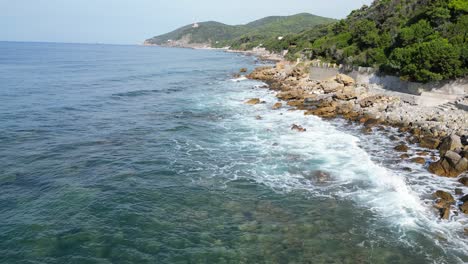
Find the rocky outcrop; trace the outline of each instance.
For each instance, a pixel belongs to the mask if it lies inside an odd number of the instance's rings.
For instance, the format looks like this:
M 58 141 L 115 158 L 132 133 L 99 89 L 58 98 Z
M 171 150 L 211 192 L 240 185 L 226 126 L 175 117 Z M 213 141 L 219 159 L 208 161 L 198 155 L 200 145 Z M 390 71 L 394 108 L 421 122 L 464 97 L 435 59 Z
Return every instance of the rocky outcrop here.
M 307 74 L 307 64 L 295 64 L 283 62 L 274 67 L 263 67 L 255 70 L 247 77 L 263 81 L 268 84 L 271 90 L 277 91 L 277 98 L 287 101 L 287 105 L 296 110 L 304 110 L 304 115 L 314 115 L 326 118 L 339 117 L 362 124 L 364 133 L 372 133 L 376 130 L 386 132 L 384 126 L 398 127 L 399 135 L 393 135 L 389 134 L 390 140 L 396 143 L 393 151 L 400 152 L 401 159 L 419 164 L 423 167 L 430 160 L 434 161 L 429 164 L 428 170 L 437 175 L 447 177 L 456 177 L 468 171 L 468 121 L 466 117 L 466 112 L 443 113 L 432 110 L 418 108 L 397 97 L 376 92 L 364 85 L 357 84 L 351 77 L 341 74 L 325 81 L 310 80 Z M 434 205 L 443 219 L 449 219 L 452 211 L 468 212 L 468 202 L 460 201 L 456 202 L 454 196 L 447 192 L 438 191 L 434 194 L 436 198 Z M 418 144 L 423 148 L 439 150 L 439 159 L 433 151 L 410 151 L 410 147 L 414 144 Z M 306 129 L 298 125 L 293 125 L 291 129 L 300 132 L 305 132 Z M 468 182 L 467 175 L 459 179 L 460 183 L 466 186 Z M 455 193 L 457 197 L 462 194 L 463 190 L 458 189 Z M 277 109 L 283 105 L 277 103 L 272 109 Z M 327 178 L 325 173 L 322 177 L 313 177 L 318 179 Z M 412 171 L 408 167 L 403 170 Z
M 462 173 L 468 170 L 468 161 L 466 158 L 462 158 L 459 154 L 453 151 L 448 151 L 439 161 L 431 163 L 429 167 L 429 171 L 435 174 L 440 176 L 451 177 L 458 177 Z
M 447 152 L 448 151 L 454 151 L 461 152 L 461 151 L 463 148 L 463 146 L 461 142 L 461 138 L 459 136 L 455 135 L 451 135 L 445 138 L 444 138 L 439 148 L 440 154 L 442 156 L 444 156 Z
M 383 125 L 398 127 L 401 132 L 410 144 L 419 144 L 422 148 L 439 149 L 440 153 L 439 161 L 433 155 L 431 159 L 436 161 L 430 164 L 429 171 L 441 176 L 456 177 L 468 170 L 468 148 L 467 143 L 468 127 L 466 123 L 466 115 L 442 115 L 413 107 L 398 98 L 379 93 L 375 93 L 365 86 L 357 84 L 351 77 L 341 74 L 325 81 L 310 80 L 307 73 L 309 68 L 307 63 L 294 64 L 281 61 L 276 67 L 261 67 L 253 71 L 248 77 L 263 81 L 269 84 L 270 89 L 278 91 L 277 97 L 288 102 L 287 104 L 295 109 L 304 110 L 305 115 L 314 115 L 326 118 L 331 118 L 339 116 L 352 121 L 363 123 L 365 133 L 369 133 Z M 399 143 L 394 149 L 398 152 L 409 152 L 408 145 Z M 409 161 L 425 165 L 427 160 L 422 157 L 417 157 Z M 410 155 L 405 155 L 404 159 L 410 159 Z M 446 119 L 454 120 L 447 123 Z M 394 142 L 401 139 L 393 138 Z M 412 135 L 407 137 L 406 132 Z

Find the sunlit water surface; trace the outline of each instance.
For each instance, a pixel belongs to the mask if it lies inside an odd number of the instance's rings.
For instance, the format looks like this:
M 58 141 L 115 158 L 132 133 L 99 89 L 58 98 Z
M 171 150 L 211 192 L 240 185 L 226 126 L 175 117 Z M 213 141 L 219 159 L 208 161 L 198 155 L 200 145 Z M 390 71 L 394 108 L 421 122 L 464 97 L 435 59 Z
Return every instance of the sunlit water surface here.
M 458 186 L 455 181 L 431 176 L 420 165 L 402 164 L 383 131 L 364 136 L 358 127 L 339 120 L 325 121 L 286 108 L 276 111 L 270 110 L 276 99 L 267 89 L 254 88 L 257 82 L 232 80 L 232 74 L 242 67 L 255 68 L 254 58 L 218 52 L 131 46 L 18 43 L 0 43 L 0 263 L 460 263 L 468 261 L 468 247 L 462 231 L 467 219 L 460 215 L 449 221 L 439 221 L 431 208 L 431 192 L 442 187 L 451 190 Z M 260 97 L 266 104 L 248 106 L 242 102 L 253 97 Z M 306 127 L 308 132 L 300 133 L 289 130 L 293 122 Z M 330 174 L 325 181 L 316 178 L 320 174 Z M 413 168 L 411 173 L 404 170 L 404 166 Z

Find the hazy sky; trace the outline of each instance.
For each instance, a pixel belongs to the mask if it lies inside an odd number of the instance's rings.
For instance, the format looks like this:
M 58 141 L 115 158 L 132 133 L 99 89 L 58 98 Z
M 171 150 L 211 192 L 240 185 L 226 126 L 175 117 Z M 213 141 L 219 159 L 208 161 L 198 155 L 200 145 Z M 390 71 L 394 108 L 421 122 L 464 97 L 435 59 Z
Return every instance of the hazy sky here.
M 328 17 L 343 18 L 352 10 L 360 7 L 364 4 L 369 4 L 373 0 L 232 0 L 226 1 L 218 0 L 76 0 L 0 0 L 0 40 L 17 41 L 36 41 L 130 44 L 141 43 L 144 39 L 170 31 L 192 22 L 213 20 L 229 24 L 243 24 L 270 15 L 288 15 L 305 12 Z

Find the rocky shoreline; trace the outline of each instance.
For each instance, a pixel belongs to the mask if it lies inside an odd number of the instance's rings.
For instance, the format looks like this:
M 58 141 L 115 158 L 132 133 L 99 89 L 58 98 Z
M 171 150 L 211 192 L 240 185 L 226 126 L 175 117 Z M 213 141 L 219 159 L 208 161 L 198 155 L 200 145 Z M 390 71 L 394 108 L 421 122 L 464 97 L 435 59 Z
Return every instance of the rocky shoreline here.
M 405 102 L 396 96 L 392 96 L 373 90 L 365 85 L 359 85 L 350 77 L 342 74 L 325 81 L 310 80 L 309 75 L 310 63 L 304 62 L 296 64 L 288 62 L 282 61 L 277 63 L 275 67 L 259 67 L 249 74 L 247 78 L 265 82 L 268 89 L 274 90 L 279 101 L 273 106 L 273 110 L 281 108 L 284 103 L 296 110 L 303 110 L 305 115 L 314 115 L 324 118 L 333 118 L 340 117 L 350 121 L 362 124 L 363 133 L 372 133 L 375 129 L 384 130 L 386 126 L 396 127 L 400 133 L 398 137 L 392 136 L 395 143 L 395 151 L 401 153 L 401 160 L 409 160 L 427 167 L 430 172 L 439 176 L 452 178 L 460 182 L 460 187 L 451 192 L 437 191 L 434 195 L 434 206 L 442 219 L 449 219 L 452 214 L 468 214 L 468 195 L 463 193 L 462 187 L 468 185 L 468 112 L 460 109 L 455 109 L 445 112 L 436 108 L 423 107 Z M 416 158 L 407 154 L 410 144 L 418 144 L 423 148 L 438 150 L 439 156 L 429 156 L 429 152 L 420 152 Z M 293 129 L 299 131 L 306 131 L 298 124 L 294 124 Z M 248 100 L 249 104 L 262 103 L 257 99 Z

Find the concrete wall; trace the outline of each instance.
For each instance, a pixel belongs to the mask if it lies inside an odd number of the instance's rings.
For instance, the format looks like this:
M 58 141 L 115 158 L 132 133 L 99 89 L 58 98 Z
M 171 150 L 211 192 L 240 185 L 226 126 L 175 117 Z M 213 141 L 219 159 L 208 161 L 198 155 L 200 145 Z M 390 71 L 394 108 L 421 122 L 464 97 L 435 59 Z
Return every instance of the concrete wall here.
M 314 62 L 311 67 L 310 79 L 323 80 L 329 79 L 339 73 L 343 73 L 348 75 L 355 79 L 357 83 L 366 84 L 372 87 L 382 89 L 403 93 L 418 95 L 426 94 L 427 95 L 435 94 L 437 96 L 445 97 L 450 100 L 468 95 L 468 78 L 450 81 L 436 82 L 425 84 L 412 82 L 402 81 L 399 77 L 380 74 L 373 68 L 359 67 L 350 67 L 339 65 L 316 62 Z

